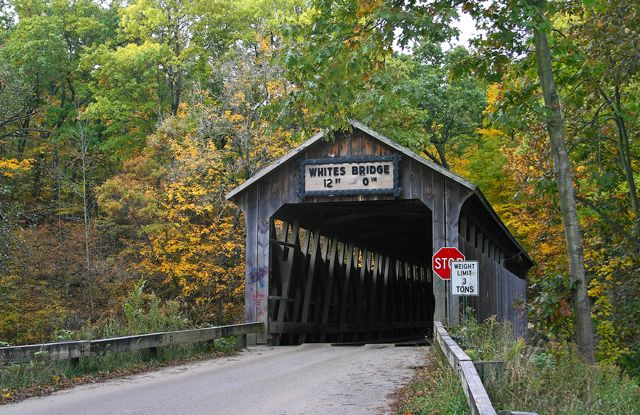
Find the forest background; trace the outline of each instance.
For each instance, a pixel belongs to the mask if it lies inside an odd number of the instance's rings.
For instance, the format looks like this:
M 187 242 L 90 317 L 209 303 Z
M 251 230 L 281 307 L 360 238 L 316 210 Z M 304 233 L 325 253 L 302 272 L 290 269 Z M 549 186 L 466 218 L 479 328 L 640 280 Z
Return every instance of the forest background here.
M 480 3 L 460 1 L 304 0 L 0 0 L 0 341 L 14 345 L 67 338 L 79 330 L 107 333 L 124 315 L 133 289 L 148 306 L 179 314 L 193 326 L 243 321 L 244 242 L 242 214 L 223 195 L 320 128 L 341 129 L 353 117 L 417 152 L 477 183 L 505 222 L 538 263 L 529 276 L 528 314 L 536 338 L 567 348 L 575 339 L 571 282 L 545 118 L 547 114 L 539 85 L 531 27 L 524 24 L 537 9 L 543 12 L 542 28 L 548 35 L 574 181 L 599 361 L 617 364 L 634 376 L 640 376 L 640 206 L 638 198 L 640 83 L 640 10 L 634 0 L 537 2 L 514 0 Z M 480 30 L 468 48 L 449 45 L 458 33 L 454 22 L 461 13 L 472 13 Z

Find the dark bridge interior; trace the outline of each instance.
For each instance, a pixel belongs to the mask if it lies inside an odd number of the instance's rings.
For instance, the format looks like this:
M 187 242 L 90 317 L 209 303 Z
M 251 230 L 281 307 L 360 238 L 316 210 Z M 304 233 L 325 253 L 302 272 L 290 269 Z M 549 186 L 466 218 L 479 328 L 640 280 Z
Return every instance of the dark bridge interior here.
M 389 201 L 313 203 L 288 204 L 281 207 L 274 215 L 271 222 L 271 272 L 269 288 L 269 330 L 272 344 L 299 344 L 305 342 L 356 342 L 406 338 L 431 334 L 434 304 L 430 263 L 432 248 L 432 213 L 422 202 L 417 200 L 393 200 Z

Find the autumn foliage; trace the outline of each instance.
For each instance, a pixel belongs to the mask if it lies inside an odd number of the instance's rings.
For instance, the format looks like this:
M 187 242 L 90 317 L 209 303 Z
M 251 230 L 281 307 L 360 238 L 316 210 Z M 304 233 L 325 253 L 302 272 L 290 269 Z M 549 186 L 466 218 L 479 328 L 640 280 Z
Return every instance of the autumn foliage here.
M 139 307 L 172 307 L 192 325 L 226 323 L 243 320 L 244 218 L 225 198 L 226 193 L 320 128 L 339 129 L 354 117 L 435 162 L 456 171 L 478 185 L 509 228 L 538 263 L 529 276 L 529 319 L 535 339 L 565 347 L 575 340 L 572 295 L 562 222 L 531 35 L 531 2 L 432 2 L 361 0 L 243 0 L 139 0 L 105 4 L 90 0 L 0 0 L 0 340 L 13 344 L 55 340 L 58 330 L 100 329 L 126 317 L 124 306 L 140 280 L 154 300 Z M 550 2 L 544 16 L 562 108 L 575 189 L 600 361 L 614 363 L 637 375 L 640 364 L 640 205 L 637 194 L 640 120 L 639 38 L 640 14 L 631 0 Z M 472 14 L 483 33 L 468 47 L 449 45 L 456 31 L 453 22 L 462 10 Z

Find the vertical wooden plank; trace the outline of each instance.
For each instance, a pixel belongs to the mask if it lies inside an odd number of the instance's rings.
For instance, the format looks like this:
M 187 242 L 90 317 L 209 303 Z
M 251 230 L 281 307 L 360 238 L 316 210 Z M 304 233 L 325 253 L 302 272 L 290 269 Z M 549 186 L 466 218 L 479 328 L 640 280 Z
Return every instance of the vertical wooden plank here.
M 408 199 L 414 199 L 420 195 L 416 195 L 416 191 L 415 186 L 416 180 L 415 176 L 416 176 L 417 163 L 413 159 L 409 159 L 407 162 L 409 169 L 408 168 L 409 178 L 408 187 L 407 191 L 407 195 Z
M 420 321 L 423 310 L 423 305 L 421 293 L 422 281 L 421 268 L 417 265 L 413 265 L 414 272 L 416 285 L 415 286 L 415 298 L 416 306 L 415 321 Z
M 433 197 L 432 224 L 433 230 L 432 234 L 433 240 L 433 250 L 432 255 L 436 253 L 440 248 L 446 246 L 445 219 L 445 196 L 444 177 L 438 174 L 434 174 L 433 179 Z M 445 322 L 447 321 L 447 286 L 443 280 L 434 276 L 433 287 L 433 293 L 435 301 L 434 320 Z
M 299 274 L 295 276 L 296 283 L 294 304 L 293 311 L 291 318 L 291 322 L 300 322 L 300 317 L 305 281 L 308 269 L 307 270 L 308 264 L 307 259 L 312 233 L 310 230 L 304 229 L 304 234 L 302 241 Z
M 445 232 L 446 246 L 459 247 L 459 230 L 460 204 L 459 184 L 451 180 L 447 179 L 445 185 L 446 221 Z M 451 295 L 450 290 L 450 286 L 447 291 L 448 303 L 448 320 L 450 325 L 454 325 L 459 324 L 459 297 Z
M 264 323 L 267 328 L 269 323 L 268 318 L 268 298 L 269 280 L 270 234 L 270 207 L 267 202 L 270 194 L 269 183 L 267 182 L 257 183 L 257 206 L 258 214 L 257 237 L 257 269 L 255 285 L 255 295 L 256 321 Z M 268 329 L 264 333 L 258 334 L 257 341 L 262 344 L 267 343 Z
M 283 275 L 286 271 L 286 265 L 282 266 L 286 258 L 286 250 L 284 245 L 275 243 L 271 248 L 271 254 L 269 267 L 270 271 L 269 290 L 270 296 L 268 308 L 269 319 L 276 320 L 278 306 L 281 306 L 281 302 L 277 300 L 281 291 L 282 285 Z M 282 221 L 282 227 L 279 231 L 276 227 L 276 221 L 272 220 L 270 224 L 271 234 L 277 241 L 286 242 L 287 234 L 289 225 L 286 221 Z
M 325 281 L 323 306 L 321 320 L 322 324 L 327 324 L 332 300 L 332 291 L 334 283 L 334 279 L 336 263 L 339 254 L 338 247 L 339 241 L 335 237 L 327 241 L 330 241 L 331 245 L 329 252 L 327 275 Z M 327 338 L 323 333 L 320 337 L 320 341 L 324 342 Z
M 370 251 L 365 249 L 362 253 L 361 267 L 358 282 L 359 280 L 356 299 L 356 308 L 354 314 L 357 318 L 356 323 L 364 324 L 365 320 L 365 315 L 364 294 L 366 287 L 366 276 L 369 265 L 371 261 L 371 255 Z
M 421 310 L 420 321 L 428 321 L 428 311 L 429 293 L 427 292 L 428 282 L 427 271 L 424 266 L 420 266 L 421 282 L 421 287 L 420 294 Z
M 467 241 L 469 239 L 467 231 L 468 231 L 468 222 L 466 217 L 464 216 L 460 216 L 460 220 L 459 233 L 461 237 L 461 240 Z
M 316 272 L 316 266 L 319 254 L 320 254 L 319 244 L 320 236 L 320 230 L 316 229 L 313 233 L 313 237 L 311 242 L 309 266 L 308 267 L 303 300 L 302 313 L 300 321 L 302 323 L 307 323 L 309 318 L 309 312 L 312 295 L 312 291 L 314 284 L 314 279 Z M 301 342 L 306 341 L 306 335 L 301 335 Z
M 406 158 L 402 158 L 399 165 L 400 183 L 400 194 L 402 199 L 410 199 L 411 183 L 411 160 Z
M 286 312 L 288 307 L 290 286 L 292 276 L 292 272 L 299 244 L 299 224 L 296 220 L 292 226 L 290 235 L 286 234 L 286 240 L 295 245 L 297 248 L 288 247 L 287 250 L 286 267 L 282 277 L 282 286 L 280 294 L 280 305 L 278 309 L 277 322 L 281 323 L 284 321 Z
M 396 321 L 400 322 L 404 321 L 405 317 L 406 304 L 405 303 L 405 282 L 403 268 L 401 259 L 396 259 L 395 263 L 396 285 L 398 293 L 397 297 L 397 314 Z
M 413 265 L 409 263 L 405 263 L 405 267 L 407 278 L 407 282 L 408 294 L 407 298 L 408 304 L 408 311 L 407 322 L 414 321 L 415 319 L 415 309 L 416 305 L 415 296 L 415 283 L 413 271 Z
M 399 300 L 398 295 L 399 291 L 397 275 L 396 271 L 397 269 L 397 260 L 392 257 L 388 257 L 388 264 L 389 278 L 388 285 L 389 294 L 388 299 L 390 303 L 389 306 L 389 311 L 388 322 L 393 324 L 398 321 Z
M 473 246 L 475 249 L 476 245 L 476 226 L 472 224 L 469 224 L 469 228 L 468 232 L 469 234 L 469 238 L 468 240 L 472 247 Z
M 245 220 L 246 240 L 246 264 L 245 287 L 245 320 L 248 322 L 256 322 L 256 286 L 258 270 L 257 261 L 257 246 L 258 222 L 257 205 L 256 200 L 257 196 L 255 191 L 250 191 L 245 194 L 246 202 Z
M 368 322 L 371 324 L 375 323 L 376 319 L 377 310 L 378 302 L 377 296 L 378 286 L 379 272 L 381 260 L 381 255 L 378 251 L 373 254 L 374 264 L 371 270 L 371 276 L 369 288 L 369 293 L 368 297 L 369 301 L 369 313 Z
M 344 278 L 342 282 L 342 286 L 340 304 L 340 312 L 338 320 L 338 324 L 347 324 L 347 306 L 350 298 L 351 276 L 353 271 L 354 255 L 355 254 L 357 262 L 358 248 L 354 247 L 353 243 L 349 243 L 346 248 L 346 256 L 347 254 Z M 341 335 L 341 340 L 344 340 L 344 332 Z
M 345 257 L 347 246 L 343 241 L 339 241 L 338 246 L 338 250 L 336 264 L 336 269 L 334 279 L 332 292 L 330 313 L 328 319 L 329 323 L 336 324 L 339 322 L 341 294 L 342 282 L 345 276 L 345 267 L 346 259 Z M 332 336 L 337 339 L 337 335 Z
M 313 302 L 314 308 L 313 306 L 312 321 L 315 323 L 321 323 L 323 306 L 325 298 L 324 295 L 324 289 L 327 284 L 327 279 L 329 259 L 330 238 L 322 236 L 321 239 L 321 252 L 320 261 L 317 265 L 319 268 L 317 283 L 312 297 L 314 301 Z M 313 341 L 319 341 L 319 334 L 313 334 Z
M 349 157 L 349 146 L 351 139 L 351 134 L 348 135 L 340 137 L 339 142 L 338 152 L 337 157 Z
M 434 178 L 439 175 L 429 168 L 423 167 L 422 172 L 422 194 L 420 199 L 430 210 L 434 210 Z
M 362 132 L 363 140 L 363 156 L 370 156 L 374 154 L 373 149 L 374 141 L 367 135 L 363 133 Z
M 416 306 L 414 321 L 420 321 L 423 309 L 422 308 L 423 305 L 422 300 L 421 290 L 422 286 L 422 281 L 421 270 L 419 266 L 413 264 L 412 268 L 414 273 L 415 282 L 414 295 L 414 299 Z
M 392 283 L 390 275 L 390 267 L 391 257 L 387 256 L 382 257 L 384 262 L 383 267 L 383 274 L 381 294 L 381 312 L 380 319 L 381 323 L 388 323 L 387 310 L 387 299 L 389 295 L 389 289 Z

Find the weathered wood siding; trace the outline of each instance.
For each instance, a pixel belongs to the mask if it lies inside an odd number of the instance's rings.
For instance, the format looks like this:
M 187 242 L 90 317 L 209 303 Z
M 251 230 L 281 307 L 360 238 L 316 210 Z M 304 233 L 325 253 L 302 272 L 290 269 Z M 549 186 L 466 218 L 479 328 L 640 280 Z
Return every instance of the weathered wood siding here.
M 514 334 L 519 337 L 525 337 L 527 323 L 525 306 L 527 281 L 515 275 L 504 267 L 504 254 L 501 248 L 480 232 L 476 226 L 463 217 L 460 229 L 460 249 L 468 260 L 479 260 L 479 283 L 480 295 L 476 297 L 468 297 L 467 305 L 474 309 L 476 320 L 481 321 L 495 315 L 499 321 L 509 321 L 513 326 Z

